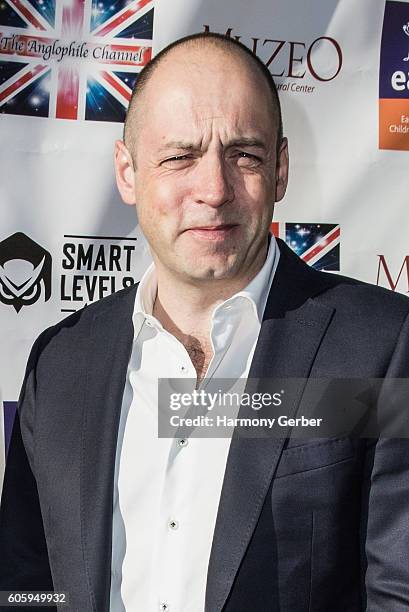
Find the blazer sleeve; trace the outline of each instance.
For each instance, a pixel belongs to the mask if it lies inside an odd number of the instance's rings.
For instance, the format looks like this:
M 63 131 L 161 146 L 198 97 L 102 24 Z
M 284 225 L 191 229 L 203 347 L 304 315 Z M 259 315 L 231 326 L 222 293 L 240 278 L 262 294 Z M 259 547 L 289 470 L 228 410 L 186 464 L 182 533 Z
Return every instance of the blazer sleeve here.
M 45 332 L 35 342 L 29 357 L 16 415 L 6 464 L 0 509 L 0 590 L 5 591 L 18 590 L 33 591 L 53 591 L 53 586 L 37 486 L 34 471 L 34 417 L 35 395 L 35 367 Z M 18 607 L 19 610 L 44 610 L 44 608 L 30 607 Z M 14 606 L 1 609 L 16 610 Z M 56 610 L 48 607 L 47 610 Z
M 407 612 L 409 608 L 409 436 L 408 425 L 409 419 L 405 418 L 406 426 L 399 438 L 380 437 L 376 443 L 372 442 L 367 452 L 368 489 L 365 504 L 363 531 L 366 570 L 365 581 L 366 612 Z M 405 396 L 405 390 L 409 385 L 409 315 L 403 325 L 383 383 L 388 389 L 388 379 L 399 378 L 407 379 L 404 384 L 396 386 L 400 394 L 398 401 L 403 410 L 409 410 L 409 396 Z M 389 387 L 393 388 L 393 381 Z

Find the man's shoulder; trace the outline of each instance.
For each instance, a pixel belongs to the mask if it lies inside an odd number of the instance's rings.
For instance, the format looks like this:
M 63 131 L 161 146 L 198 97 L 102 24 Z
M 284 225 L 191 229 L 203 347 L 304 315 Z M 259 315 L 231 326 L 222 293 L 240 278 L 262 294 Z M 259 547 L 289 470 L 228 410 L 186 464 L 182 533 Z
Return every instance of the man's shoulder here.
M 321 303 L 326 303 L 337 308 L 346 308 L 365 313 L 369 316 L 376 316 L 388 314 L 391 317 L 395 317 L 406 316 L 409 312 L 409 297 L 385 288 L 347 276 L 323 272 L 316 273 L 325 277 L 327 290 L 318 295 L 317 298 Z
M 349 277 L 321 272 L 316 273 L 330 278 L 324 278 L 327 284 L 327 289 L 318 294 L 315 298 L 317 303 L 332 310 L 332 329 L 342 336 L 337 340 L 351 347 L 356 347 L 357 343 L 361 346 L 368 346 L 374 351 L 391 350 L 398 339 L 403 329 L 407 327 L 409 319 L 409 298 L 402 294 Z
M 122 289 L 91 304 L 85 306 L 76 312 L 63 319 L 51 327 L 50 329 L 57 331 L 62 328 L 73 328 L 85 326 L 88 327 L 95 318 L 106 313 L 113 311 L 113 316 L 115 316 L 115 310 L 132 307 L 134 300 L 138 284 L 133 284 L 132 286 Z
M 127 317 L 131 321 L 134 301 L 138 284 L 134 284 L 84 307 L 44 330 L 37 339 L 35 345 L 38 351 L 43 352 L 47 347 L 50 349 L 63 345 L 65 349 L 74 348 L 80 344 L 88 340 L 94 321 L 100 317 L 106 315 L 106 326 L 115 325 L 115 321 L 120 318 Z
M 286 245 L 283 241 L 279 241 L 280 251 L 280 260 L 277 272 L 278 278 L 278 287 L 281 293 L 286 294 L 283 301 L 291 305 L 300 305 L 311 298 L 316 304 L 329 307 L 335 311 L 338 320 L 342 319 L 344 324 L 365 320 L 374 325 L 379 324 L 379 320 L 386 321 L 388 325 L 395 326 L 401 324 L 409 312 L 409 298 L 402 294 L 351 277 L 329 272 L 319 271 L 308 265 Z

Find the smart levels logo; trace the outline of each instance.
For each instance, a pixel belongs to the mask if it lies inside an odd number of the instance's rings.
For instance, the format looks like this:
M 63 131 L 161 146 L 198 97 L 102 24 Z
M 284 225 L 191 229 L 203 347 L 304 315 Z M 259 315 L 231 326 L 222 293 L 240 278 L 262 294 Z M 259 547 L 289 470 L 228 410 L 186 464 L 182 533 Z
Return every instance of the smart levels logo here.
M 18 232 L 0 242 L 0 301 L 13 307 L 18 312 L 25 306 L 31 305 L 38 301 L 41 295 L 44 294 L 44 301 L 49 301 L 51 294 L 51 277 L 52 259 L 50 253 L 23 233 Z
M 379 148 L 393 150 L 409 150 L 409 3 L 397 1 L 387 1 L 385 7 L 380 60 L 379 97 Z
M 291 223 L 273 222 L 271 225 L 271 230 L 274 235 L 283 239 L 287 244 L 303 261 L 317 270 L 335 272 L 340 272 L 340 228 L 339 224 L 320 223 Z
M 151 57 L 154 7 L 152 0 L 0 0 L 0 112 L 12 114 L 76 120 L 123 121 L 137 75 Z
M 134 284 L 133 271 L 135 267 L 137 237 L 92 236 L 76 235 L 64 235 L 64 241 L 62 248 L 60 288 L 61 312 L 74 312 L 86 304 L 93 302 L 124 288 L 129 287 Z
M 0 303 L 13 307 L 18 314 L 23 307 L 32 305 L 41 299 L 47 302 L 53 293 L 53 302 L 60 301 L 60 312 L 67 313 L 73 312 L 88 304 L 134 284 L 135 280 L 133 273 L 136 255 L 136 237 L 64 235 L 59 273 L 58 268 L 58 254 L 52 257 L 50 253 L 23 233 L 18 232 L 0 242 Z M 52 258 L 54 270 L 54 283 L 52 289 Z

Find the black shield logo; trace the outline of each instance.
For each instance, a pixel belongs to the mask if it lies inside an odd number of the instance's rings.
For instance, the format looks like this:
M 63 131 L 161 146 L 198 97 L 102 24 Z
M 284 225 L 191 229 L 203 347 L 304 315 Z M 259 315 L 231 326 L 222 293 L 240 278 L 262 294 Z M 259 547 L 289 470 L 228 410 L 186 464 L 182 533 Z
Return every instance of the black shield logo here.
M 34 304 L 44 292 L 44 301 L 48 301 L 51 295 L 51 281 L 52 259 L 50 253 L 23 233 L 18 232 L 0 242 L 0 299 L 4 304 L 13 306 L 17 313 L 22 307 Z

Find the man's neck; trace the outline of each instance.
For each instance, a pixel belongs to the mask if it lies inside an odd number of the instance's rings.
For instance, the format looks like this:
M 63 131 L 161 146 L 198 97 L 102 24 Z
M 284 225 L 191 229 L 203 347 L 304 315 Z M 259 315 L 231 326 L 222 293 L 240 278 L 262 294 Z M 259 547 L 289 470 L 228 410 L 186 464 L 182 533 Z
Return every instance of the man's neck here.
M 245 288 L 260 270 L 265 260 L 265 255 L 248 274 L 234 279 L 204 281 L 200 283 L 194 282 L 187 282 L 171 274 L 160 266 L 156 265 L 156 271 L 158 287 L 157 293 L 153 308 L 153 314 L 167 331 L 177 338 L 185 347 L 196 370 L 199 382 L 203 377 L 213 356 L 213 351 L 211 339 L 211 318 L 215 307 Z
M 153 309 L 153 314 L 167 331 L 177 338 L 185 347 L 197 372 L 198 382 L 204 377 L 213 356 L 213 352 L 211 340 L 211 318 L 214 308 L 243 287 L 239 285 L 236 291 L 233 287 L 227 288 L 220 285 L 220 290 L 215 290 L 214 283 L 204 291 L 186 284 L 170 283 L 158 273 L 158 290 Z
M 157 269 L 157 276 L 158 288 L 153 311 L 154 316 L 159 320 L 165 329 L 173 328 L 176 334 L 210 336 L 211 317 L 215 307 L 246 287 L 256 274 L 229 282 L 224 280 L 215 280 L 198 284 L 187 283 L 168 276 Z
M 174 330 L 176 337 L 180 335 L 197 335 L 210 338 L 211 317 L 215 307 L 245 288 L 257 276 L 264 264 L 268 254 L 269 242 L 266 241 L 265 247 L 258 252 L 252 263 L 243 273 L 233 278 L 215 279 L 187 279 L 171 271 L 154 258 L 157 283 L 157 293 L 153 310 L 154 315 L 168 331 Z

